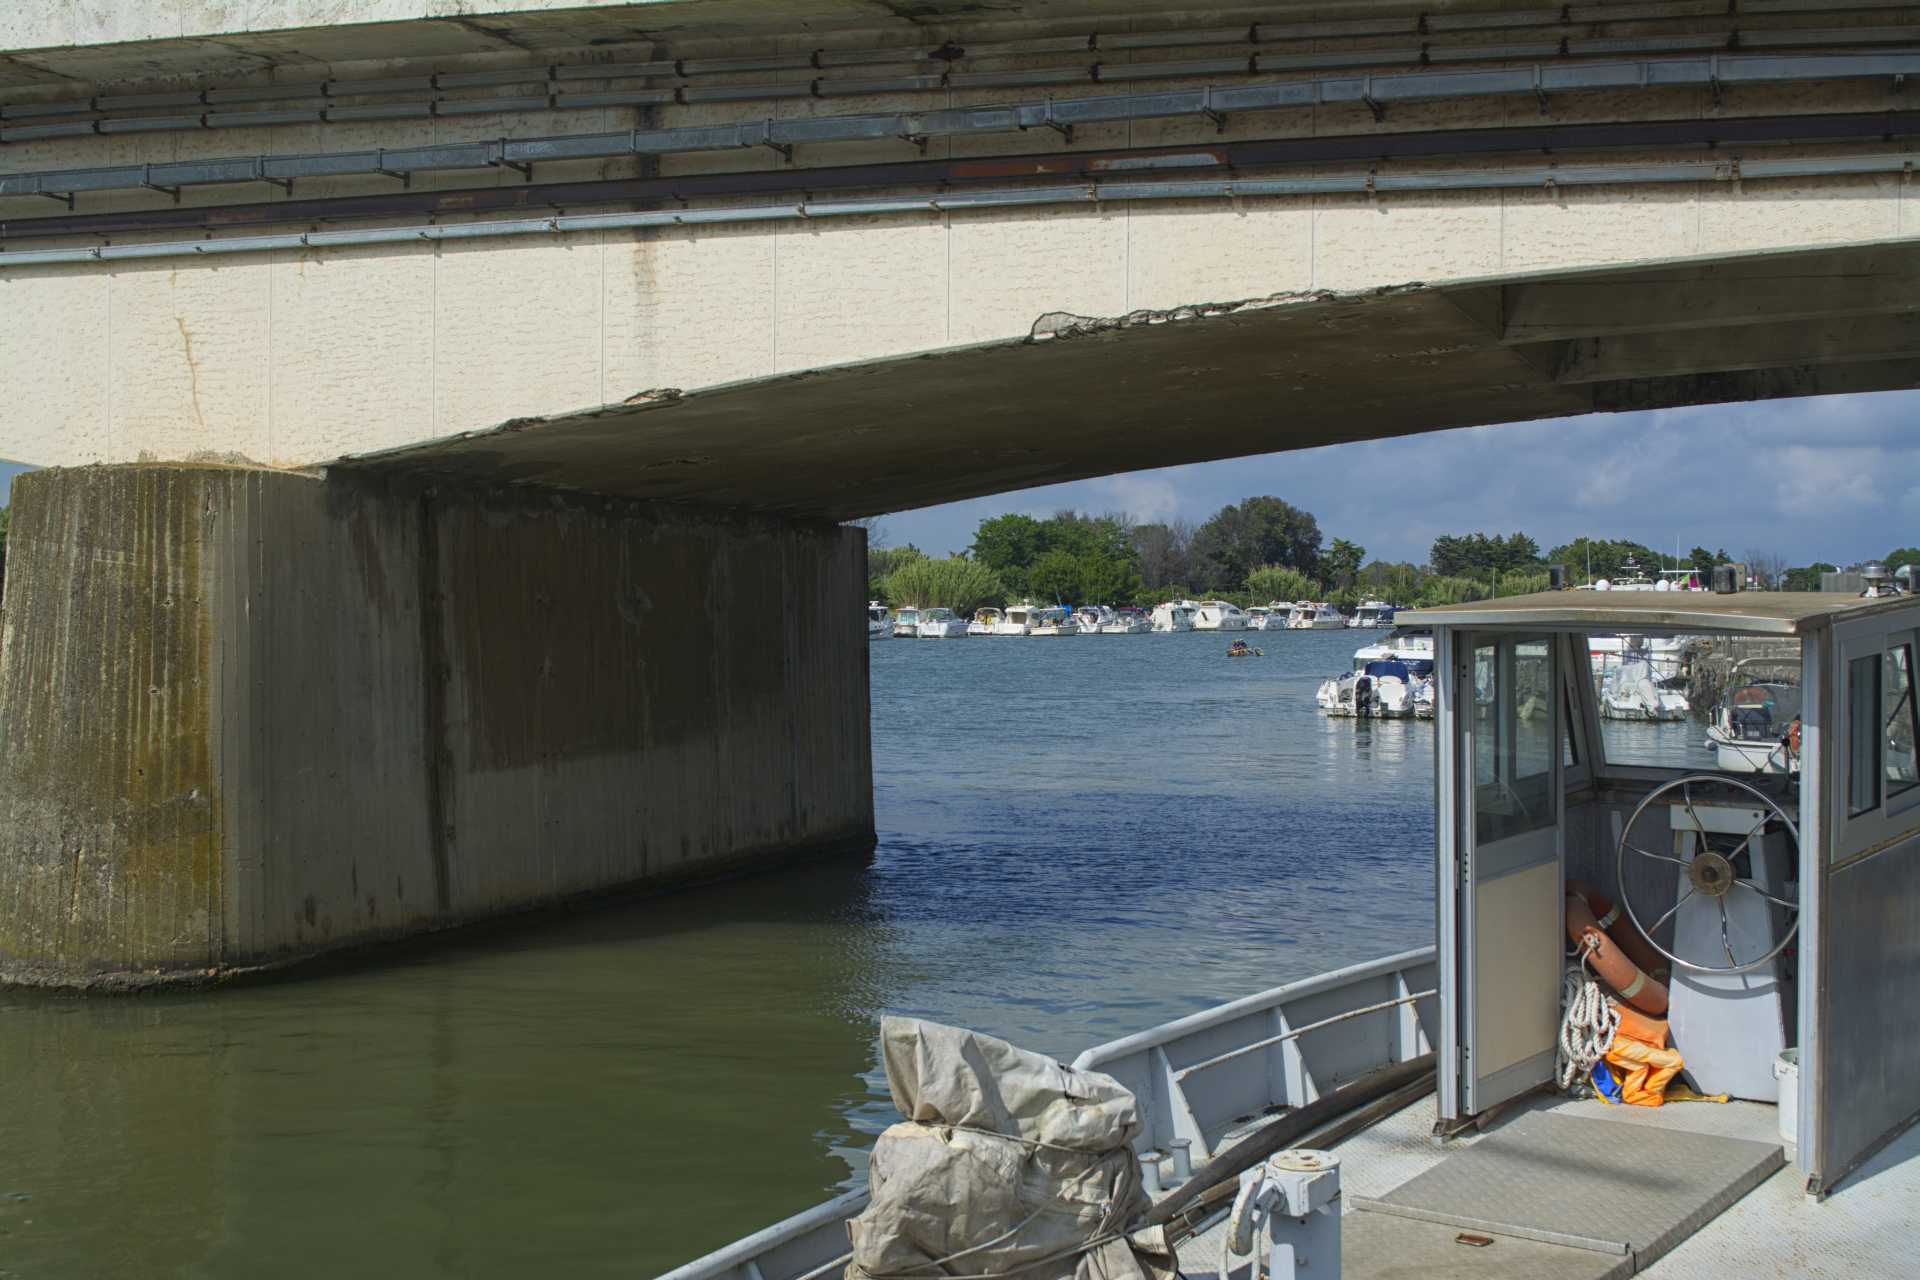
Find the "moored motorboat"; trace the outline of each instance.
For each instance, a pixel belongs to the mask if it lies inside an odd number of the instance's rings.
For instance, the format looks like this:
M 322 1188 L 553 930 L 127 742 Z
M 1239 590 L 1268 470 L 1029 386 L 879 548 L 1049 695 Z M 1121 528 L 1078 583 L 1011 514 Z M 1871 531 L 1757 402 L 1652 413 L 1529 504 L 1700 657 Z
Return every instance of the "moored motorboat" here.
M 904 606 L 895 611 L 892 632 L 893 638 L 917 638 L 920 610 L 914 606 Z
M 1327 715 L 1360 718 L 1411 718 L 1420 714 L 1423 702 L 1427 716 L 1432 714 L 1432 664 L 1429 660 L 1372 659 L 1356 670 L 1342 673 L 1323 682 L 1316 694 L 1316 703 Z
M 1165 602 L 1155 607 L 1151 617 L 1151 630 L 1155 633 L 1166 634 L 1193 631 L 1194 627 L 1194 606 L 1190 601 Z
M 948 608 L 934 608 L 921 611 L 917 625 L 917 637 L 922 638 L 965 638 L 968 634 L 968 623 Z
M 1247 614 L 1236 605 L 1222 600 L 1212 600 L 1200 604 L 1194 614 L 1193 629 L 1204 631 L 1239 631 L 1247 628 Z
M 1008 605 L 996 623 L 993 634 L 997 636 L 1018 636 L 1023 637 L 1031 634 L 1038 608 L 1030 602 L 1024 601 L 1018 604 Z
M 1690 713 L 1690 702 L 1678 686 L 1678 677 L 1661 678 L 1645 651 L 1631 650 L 1600 678 L 1600 712 L 1603 717 L 1616 720 L 1671 721 L 1683 719 Z
M 983 607 L 976 610 L 967 627 L 967 635 L 972 636 L 991 636 L 996 634 L 996 628 L 1003 618 L 1002 610 L 991 607 Z
M 1056 605 L 1039 609 L 1034 613 L 1032 625 L 1027 634 L 1038 637 L 1064 637 L 1077 635 L 1080 628 L 1066 608 Z
M 1101 627 L 1102 634 L 1140 634 L 1149 632 L 1152 628 L 1151 620 L 1145 612 L 1136 608 L 1123 608 L 1114 612 L 1113 617 Z
M 892 637 L 893 629 L 892 617 L 886 606 L 878 602 L 870 601 L 867 607 L 867 634 L 869 640 Z
M 1802 693 L 1797 685 L 1775 682 L 1756 682 L 1734 688 L 1714 714 L 1705 745 L 1715 753 L 1715 767 L 1728 773 L 1793 774 L 1800 770 Z
M 1298 601 L 1291 606 L 1286 624 L 1288 630 L 1331 629 L 1344 628 L 1347 620 L 1328 602 Z
M 1084 635 L 1099 634 L 1103 632 L 1105 627 L 1115 616 L 1114 610 L 1104 605 L 1092 605 L 1079 607 L 1073 611 L 1072 617 L 1079 629 L 1079 633 Z
M 1397 609 L 1394 605 L 1375 599 L 1370 599 L 1357 606 L 1347 620 L 1346 625 L 1351 628 L 1366 629 L 1375 629 L 1391 625 Z

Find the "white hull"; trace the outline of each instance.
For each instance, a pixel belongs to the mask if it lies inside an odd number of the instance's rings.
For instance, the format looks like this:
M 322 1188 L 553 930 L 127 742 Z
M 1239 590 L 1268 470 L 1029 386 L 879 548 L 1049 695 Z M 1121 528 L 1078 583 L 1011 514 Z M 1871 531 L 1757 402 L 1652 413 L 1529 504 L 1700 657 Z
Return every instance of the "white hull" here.
M 1025 636 L 1031 634 L 1031 629 L 1027 624 L 1002 621 L 994 626 L 991 634 L 1000 637 Z
M 1715 767 L 1722 772 L 1746 774 L 1770 774 L 1799 773 L 1799 760 L 1791 756 L 1785 744 L 1754 739 L 1732 739 L 1717 726 L 1709 729 L 1706 746 L 1715 752 Z
M 969 633 L 967 623 L 959 618 L 919 623 L 917 631 L 918 638 L 944 639 L 949 638 L 965 638 Z
M 990 636 L 996 633 L 994 624 L 978 622 L 970 622 L 967 627 L 967 635 L 971 637 L 976 636 Z
M 1287 630 L 1341 629 L 1346 625 L 1337 618 L 1332 619 L 1315 618 L 1287 622 Z
M 1145 619 L 1130 621 L 1109 623 L 1100 627 L 1100 633 L 1109 635 L 1120 634 L 1142 634 L 1150 632 L 1152 626 Z
M 1029 634 L 1038 637 L 1061 637 L 1077 635 L 1080 629 L 1076 624 L 1068 622 L 1055 625 L 1043 625 L 1034 627 Z

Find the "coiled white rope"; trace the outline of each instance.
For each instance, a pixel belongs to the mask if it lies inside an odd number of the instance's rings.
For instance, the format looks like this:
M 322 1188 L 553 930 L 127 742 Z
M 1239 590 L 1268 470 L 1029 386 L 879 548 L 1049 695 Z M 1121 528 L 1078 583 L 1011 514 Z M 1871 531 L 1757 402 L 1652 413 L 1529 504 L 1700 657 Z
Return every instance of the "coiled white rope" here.
M 1603 990 L 1587 969 L 1587 961 L 1595 944 L 1589 942 L 1583 945 L 1578 963 L 1568 965 L 1563 978 L 1563 1016 L 1556 1049 L 1557 1080 L 1563 1091 L 1574 1092 L 1589 1079 L 1589 1072 L 1609 1048 L 1621 1021 L 1621 1014 L 1610 1005 Z

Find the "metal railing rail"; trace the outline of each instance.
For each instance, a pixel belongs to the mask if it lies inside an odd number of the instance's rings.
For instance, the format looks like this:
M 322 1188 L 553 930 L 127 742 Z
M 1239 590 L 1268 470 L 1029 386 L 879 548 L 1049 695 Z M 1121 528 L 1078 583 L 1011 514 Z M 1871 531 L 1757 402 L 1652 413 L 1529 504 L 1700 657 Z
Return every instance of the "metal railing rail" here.
M 566 87 L 579 81 L 672 80 L 686 87 L 703 78 L 748 73 L 883 67 L 907 73 L 881 78 L 910 90 L 916 77 L 935 80 L 935 87 L 982 87 L 1122 78 L 1131 63 L 1101 63 L 1098 55 L 1158 49 L 1225 47 L 1257 51 L 1272 44 L 1400 36 L 1441 37 L 1496 32 L 1556 32 L 1578 47 L 1592 42 L 1568 34 L 1618 24 L 1699 21 L 1723 48 L 1775 48 L 1846 42 L 1877 43 L 1892 37 L 1863 25 L 1821 33 L 1735 23 L 1724 0 L 1669 0 L 1635 5 L 1594 4 L 1457 14 L 1436 12 L 1326 21 L 1262 22 L 1226 27 L 1079 34 L 923 47 L 878 47 L 721 57 L 550 64 L 472 72 L 436 71 L 414 76 L 226 85 L 171 92 L 103 94 L 81 99 L 0 104 L 0 142 L 11 140 L 4 127 L 18 122 L 95 115 L 420 92 L 541 85 L 549 100 L 586 97 Z M 1911 0 L 1749 0 L 1737 10 L 1741 22 L 1799 17 L 1868 16 L 1911 9 Z M 1091 65 L 1057 69 L 1060 79 L 1034 80 L 1031 72 L 951 72 L 955 62 L 1047 54 L 1088 55 Z M 866 81 L 825 78 L 817 94 L 893 91 L 861 87 L 875 78 Z M 1423 38 L 1412 55 L 1419 60 L 1467 56 Z M 197 121 L 197 111 L 181 115 L 182 127 L 221 127 L 241 120 Z M 1663 46 L 1631 40 L 1615 43 L 1614 52 L 1659 51 Z M 91 131 L 87 121 L 78 128 L 23 134 L 18 137 L 51 137 Z M 547 108 L 608 104 L 553 100 Z M 729 86 L 749 93 L 786 86 Z M 1360 65 L 1323 59 L 1311 66 Z M 676 101 L 669 89 L 664 98 L 637 101 Z M 726 100 L 693 96 L 679 101 Z M 1384 55 L 1406 60 L 1406 50 Z
M 1386 173 L 1374 171 L 1331 176 L 1221 179 L 1149 182 L 1101 180 L 1068 185 L 884 198 L 625 213 L 591 214 L 441 224 L 0 252 L 0 268 L 47 264 L 123 261 L 534 235 L 677 228 L 702 225 L 821 220 L 859 216 L 937 214 L 1022 206 L 1354 194 L 1376 197 L 1398 192 L 1576 187 L 1624 184 L 1736 183 L 1783 178 L 1884 174 L 1911 175 L 1920 159 L 1920 152 L 1901 151 L 1870 155 L 1764 160 L 1733 159 L 1690 162 Z
M 1707 88 L 1717 94 L 1728 87 L 1840 80 L 1885 80 L 1897 87 L 1920 70 L 1920 52 L 1845 53 L 1804 55 L 1734 55 L 1592 63 L 1539 63 L 1509 68 L 1334 77 L 945 109 L 930 111 L 770 119 L 743 123 L 280 156 L 270 155 L 77 169 L 0 173 L 0 196 L 47 196 L 71 204 L 74 193 L 148 188 L 175 195 L 185 186 L 259 182 L 288 186 L 299 178 L 382 175 L 405 181 L 415 172 L 512 168 L 530 177 L 535 163 L 768 148 L 789 156 L 796 145 L 1026 132 L 1045 128 L 1069 137 L 1076 126 L 1187 117 L 1221 122 L 1234 113 L 1329 105 L 1365 106 L 1380 120 L 1394 104 L 1482 97 L 1532 97 L 1545 105 L 1553 96 L 1590 91 Z

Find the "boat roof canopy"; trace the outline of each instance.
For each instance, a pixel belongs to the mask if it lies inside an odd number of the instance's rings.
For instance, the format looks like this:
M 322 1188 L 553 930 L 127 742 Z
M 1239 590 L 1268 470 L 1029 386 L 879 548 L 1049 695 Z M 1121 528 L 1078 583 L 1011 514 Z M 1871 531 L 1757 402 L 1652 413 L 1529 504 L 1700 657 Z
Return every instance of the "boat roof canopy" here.
M 1916 606 L 1920 597 L 1903 596 L 1866 599 L 1850 593 L 1774 592 L 1732 593 L 1633 591 L 1568 591 L 1553 591 L 1399 612 L 1394 620 L 1402 625 L 1464 627 L 1487 626 L 1535 626 L 1547 628 L 1604 630 L 1677 629 L 1804 635 L 1854 618 Z

